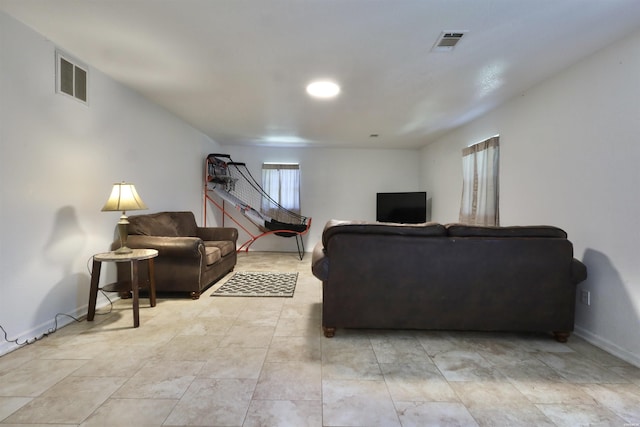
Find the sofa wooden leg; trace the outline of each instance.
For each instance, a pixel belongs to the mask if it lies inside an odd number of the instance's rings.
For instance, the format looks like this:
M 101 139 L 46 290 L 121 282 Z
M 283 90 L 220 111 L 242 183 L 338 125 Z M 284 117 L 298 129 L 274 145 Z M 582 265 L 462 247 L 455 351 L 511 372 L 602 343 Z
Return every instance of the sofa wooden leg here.
M 324 327 L 323 325 L 324 336 L 328 338 L 331 338 L 335 336 L 336 327 Z
M 200 297 L 201 293 L 196 291 L 192 291 L 190 295 L 192 300 L 198 300 Z
M 567 342 L 570 335 L 570 332 L 560 331 L 553 331 L 553 335 L 556 340 L 557 341 L 561 343 L 565 343 Z

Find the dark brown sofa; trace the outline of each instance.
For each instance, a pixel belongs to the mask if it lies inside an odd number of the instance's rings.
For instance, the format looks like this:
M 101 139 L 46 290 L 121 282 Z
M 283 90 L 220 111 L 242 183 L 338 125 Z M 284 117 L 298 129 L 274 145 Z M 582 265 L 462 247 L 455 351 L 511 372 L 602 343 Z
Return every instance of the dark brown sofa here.
M 321 241 L 313 250 L 312 273 L 323 282 L 323 328 L 327 337 L 332 337 L 337 328 L 411 329 L 493 331 L 539 331 L 552 332 L 558 341 L 565 342 L 573 328 L 577 284 L 586 279 L 586 267 L 573 257 L 573 248 L 564 230 L 549 226 L 519 227 L 474 227 L 457 224 L 444 225 L 433 223 L 408 225 L 331 220 L 326 224 Z
M 131 248 L 150 248 L 159 250 L 159 256 L 154 260 L 156 288 L 157 292 L 187 292 L 193 299 L 197 299 L 203 291 L 229 272 L 233 270 L 237 260 L 236 247 L 238 232 L 236 228 L 220 227 L 198 227 L 192 212 L 161 212 L 152 214 L 129 216 L 129 221 L 127 246 Z M 128 263 L 117 263 L 118 281 L 125 280 L 130 277 L 130 267 Z M 140 269 L 140 281 L 144 283 L 148 279 L 146 269 Z M 121 245 L 118 239 L 112 245 L 113 250 Z

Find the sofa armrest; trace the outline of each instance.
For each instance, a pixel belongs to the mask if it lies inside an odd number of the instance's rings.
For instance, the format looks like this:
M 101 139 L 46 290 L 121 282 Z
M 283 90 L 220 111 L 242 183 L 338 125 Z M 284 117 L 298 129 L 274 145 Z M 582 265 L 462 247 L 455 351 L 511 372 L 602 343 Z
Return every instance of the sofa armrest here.
M 571 265 L 571 278 L 574 283 L 577 284 L 587 279 L 587 269 L 585 265 L 580 261 L 574 258 Z
M 195 237 L 169 237 L 155 236 L 129 235 L 127 239 L 127 246 L 133 249 L 141 249 L 145 248 L 158 250 L 159 256 L 166 256 L 192 258 L 200 257 L 204 252 L 204 244 L 201 238 Z M 118 240 L 112 243 L 112 249 L 120 248 L 120 242 Z
M 231 241 L 236 242 L 238 238 L 238 231 L 236 228 L 228 227 L 197 227 L 197 236 L 205 241 Z

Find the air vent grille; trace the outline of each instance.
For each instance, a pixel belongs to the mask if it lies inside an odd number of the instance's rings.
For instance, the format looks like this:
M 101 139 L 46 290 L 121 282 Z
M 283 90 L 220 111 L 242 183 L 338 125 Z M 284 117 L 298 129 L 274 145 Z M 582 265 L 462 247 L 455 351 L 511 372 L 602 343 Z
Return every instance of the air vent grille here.
M 88 68 L 69 56 L 59 51 L 56 51 L 56 92 L 62 94 L 67 95 L 85 104 L 88 104 L 88 94 L 87 90 L 88 84 Z
M 466 31 L 443 31 L 440 35 L 433 47 L 431 51 L 438 52 L 449 52 L 453 50 L 456 45 L 457 45 L 466 33 Z

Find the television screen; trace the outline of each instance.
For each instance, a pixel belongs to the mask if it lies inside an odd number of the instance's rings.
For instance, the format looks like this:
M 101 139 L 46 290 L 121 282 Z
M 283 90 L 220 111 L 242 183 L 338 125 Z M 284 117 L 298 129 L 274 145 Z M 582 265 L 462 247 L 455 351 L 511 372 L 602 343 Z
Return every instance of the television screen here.
M 419 223 L 426 222 L 427 203 L 426 192 L 396 192 L 392 193 L 377 193 L 377 201 L 376 220 L 380 222 L 409 223 Z

